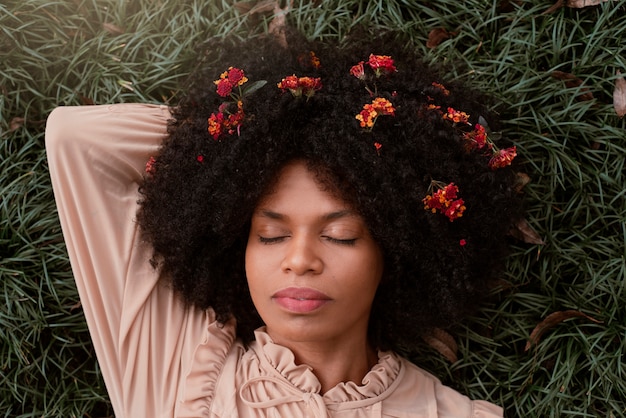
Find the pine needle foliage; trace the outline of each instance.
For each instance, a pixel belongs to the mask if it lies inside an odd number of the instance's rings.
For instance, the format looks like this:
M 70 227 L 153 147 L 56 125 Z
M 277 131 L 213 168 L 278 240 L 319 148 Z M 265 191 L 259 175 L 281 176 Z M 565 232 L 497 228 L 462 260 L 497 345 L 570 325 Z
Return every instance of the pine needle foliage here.
M 311 38 L 342 40 L 357 28 L 363 34 L 392 29 L 428 61 L 446 68 L 450 78 L 461 79 L 497 97 L 505 134 L 514 139 L 530 182 L 524 189 L 529 223 L 545 241 L 545 246 L 514 241 L 508 272 L 494 293 L 492 302 L 467 323 L 451 331 L 459 344 L 459 360 L 452 365 L 428 345 L 406 348 L 415 361 L 470 397 L 487 399 L 504 406 L 508 417 L 626 417 L 626 139 L 625 123 L 613 111 L 612 96 L 618 69 L 626 74 L 626 4 L 617 0 L 583 8 L 560 7 L 550 11 L 552 3 L 544 0 L 490 1 L 483 0 L 420 2 L 401 0 L 295 0 L 286 20 Z M 128 102 L 173 103 L 211 36 L 235 35 L 247 39 L 269 30 L 272 14 L 252 8 L 261 1 L 191 0 L 170 1 L 136 0 L 7 0 L 0 4 L 0 390 L 0 415 L 7 417 L 105 417 L 113 415 L 93 351 L 70 270 L 51 191 L 43 145 L 46 115 L 57 105 Z M 572 310 L 587 315 L 552 322 L 540 338 L 529 339 L 532 331 L 552 313 Z M 431 29 L 445 28 L 449 36 L 433 48 L 426 47 Z

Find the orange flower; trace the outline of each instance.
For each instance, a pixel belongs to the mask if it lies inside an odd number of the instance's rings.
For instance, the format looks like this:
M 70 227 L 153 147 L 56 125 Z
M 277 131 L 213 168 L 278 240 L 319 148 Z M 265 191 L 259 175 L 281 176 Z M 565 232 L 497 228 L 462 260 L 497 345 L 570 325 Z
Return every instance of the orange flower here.
M 374 108 L 372 104 L 365 104 L 362 111 L 358 114 L 357 114 L 355 118 L 360 121 L 360 126 L 364 128 L 369 128 L 371 129 L 374 125 L 375 120 L 378 116 L 378 114 Z
M 454 108 L 448 107 L 447 112 L 448 113 L 443 114 L 443 119 L 452 121 L 455 123 L 463 123 L 468 124 L 469 122 L 469 116 L 467 113 L 460 111 L 455 110 Z
M 432 82 L 432 86 L 433 86 L 441 90 L 445 97 L 450 95 L 450 91 L 449 90 L 445 88 L 445 86 L 441 84 L 436 82 Z
M 309 55 L 310 55 L 311 64 L 313 67 L 313 68 L 317 69 L 321 68 L 321 62 L 317 56 L 316 55 L 314 51 L 310 51 Z
M 395 116 L 395 109 L 390 101 L 384 98 L 376 98 L 369 104 L 365 104 L 362 111 L 354 117 L 360 121 L 360 126 L 371 130 L 375 123 L 379 115 L 386 115 Z
M 316 92 L 322 88 L 321 78 L 304 77 L 300 77 L 298 81 L 299 81 L 299 86 L 302 90 L 302 94 L 308 98 L 312 97 Z
M 224 114 L 221 112 L 216 113 L 218 114 L 212 113 L 208 119 L 208 133 L 212 136 L 214 140 L 218 140 L 221 135 L 222 135 L 223 131 Z
M 310 51 L 308 54 L 304 53 L 298 56 L 298 61 L 301 66 L 305 68 L 312 68 L 317 70 L 321 68 L 321 61 L 316 55 L 314 51 Z
M 371 103 L 374 107 L 374 109 L 383 115 L 388 115 L 395 116 L 395 109 L 390 101 L 384 98 L 377 98 Z

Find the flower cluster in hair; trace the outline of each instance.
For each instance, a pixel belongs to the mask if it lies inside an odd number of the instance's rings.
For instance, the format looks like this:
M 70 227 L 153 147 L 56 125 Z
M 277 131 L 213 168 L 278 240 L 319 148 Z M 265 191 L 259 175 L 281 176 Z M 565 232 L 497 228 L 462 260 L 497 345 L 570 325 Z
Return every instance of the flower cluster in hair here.
M 309 51 L 309 53 L 302 54 L 298 57 L 298 61 L 301 66 L 306 68 L 307 67 L 314 68 L 312 69 L 319 70 L 321 67 L 321 61 L 317 56 L 314 51 Z
M 315 92 L 320 90 L 322 87 L 321 78 L 305 77 L 297 77 L 295 74 L 284 78 L 276 86 L 283 91 L 290 91 L 293 96 L 297 98 L 304 96 L 308 100 L 314 96 Z
M 366 84 L 365 88 L 371 97 L 375 97 L 370 103 L 366 103 L 361 110 L 355 117 L 359 122 L 361 128 L 368 132 L 372 131 L 379 116 L 395 116 L 395 108 L 389 99 L 383 97 L 379 97 L 377 85 L 376 81 L 381 77 L 390 75 L 397 71 L 394 61 L 391 56 L 370 54 L 367 61 L 361 61 L 350 68 L 349 73 L 356 78 Z M 383 145 L 379 142 L 374 142 L 374 146 L 378 156 Z M 370 70 L 366 73 L 366 65 Z M 369 84 L 373 80 L 373 87 Z
M 452 122 L 454 126 L 463 131 L 462 136 L 465 149 L 469 152 L 477 150 L 481 151 L 486 157 L 489 157 L 488 166 L 493 170 L 505 167 L 510 165 L 517 154 L 517 150 L 515 146 L 503 149 L 499 149 L 489 135 L 487 127 L 481 123 L 474 124 L 473 129 L 469 130 L 467 128 L 473 126 L 470 122 L 470 115 L 462 111 L 449 107 L 444 111 L 436 104 L 431 103 L 426 106 L 426 110 L 438 112 L 444 120 Z M 446 96 L 450 94 L 443 84 L 433 81 L 432 86 L 438 89 Z M 430 96 L 428 101 L 434 101 Z
M 236 132 L 240 135 L 240 128 L 246 115 L 243 109 L 243 100 L 244 96 L 252 93 L 267 83 L 264 80 L 258 81 L 247 87 L 249 88 L 242 88 L 243 85 L 249 81 L 243 70 L 235 67 L 229 67 L 228 70 L 221 74 L 219 79 L 214 81 L 217 94 L 222 97 L 230 97 L 232 101 L 226 101 L 220 105 L 217 113 L 212 113 L 207 120 L 208 125 L 207 130 L 214 140 L 220 140 L 224 134 L 232 135 Z
M 472 126 L 469 113 L 448 106 L 444 111 L 441 106 L 433 103 L 434 99 L 428 95 L 429 103 L 423 106 L 426 111 L 435 112 L 441 116 L 442 120 L 449 122 L 461 132 L 462 145 L 467 153 L 478 152 L 488 158 L 487 163 L 488 167 L 493 170 L 509 166 L 517 154 L 515 146 L 503 149 L 498 149 L 489 134 L 486 122 L 480 123 L 482 118 Z M 433 181 L 431 185 L 432 192 L 423 199 L 425 209 L 434 213 L 439 212 L 445 215 L 451 222 L 461 217 L 466 209 L 463 199 L 458 198 L 459 189 L 453 182 L 444 186 L 441 182 Z M 450 91 L 442 84 L 435 81 L 430 84 L 445 97 L 450 96 Z M 421 109 L 418 114 L 422 114 Z
M 373 128 L 377 118 L 382 115 L 395 116 L 395 109 L 390 101 L 384 98 L 377 97 L 370 103 L 364 105 L 362 111 L 356 115 L 356 119 L 360 121 L 360 126 L 369 130 Z
M 210 306 L 221 324 L 235 318 L 237 336 L 250 343 L 254 338 L 254 330 L 263 324 L 251 299 L 245 272 L 245 253 L 250 231 L 250 220 L 260 201 L 273 190 L 279 171 L 292 160 L 304 161 L 324 189 L 344 200 L 360 214 L 385 258 L 384 274 L 372 307 L 368 335 L 375 346 L 383 350 L 410 346 L 432 327 L 448 327 L 465 317 L 487 293 L 488 280 L 502 276 L 510 225 L 521 217 L 522 204 L 515 190 L 515 174 L 511 167 L 492 170 L 485 155 L 488 140 L 504 144 L 477 116 L 483 116 L 496 131 L 499 118 L 484 105 L 488 98 L 460 82 L 450 81 L 441 89 L 431 84 L 443 75 L 425 65 L 413 51 L 387 39 L 353 42 L 341 46 L 334 43 L 312 43 L 294 36 L 286 49 L 269 39 L 216 41 L 202 58 L 205 63 L 225 63 L 223 68 L 201 67 L 193 77 L 188 94 L 172 110 L 173 119 L 168 126 L 169 134 L 140 186 L 141 200 L 137 220 L 144 237 L 154 250 L 153 259 L 164 279 L 189 304 L 204 310 Z M 319 77 L 325 86 L 309 99 L 303 94 L 296 100 L 289 91 L 274 87 L 289 75 Z M 366 105 L 390 109 L 376 98 L 385 99 L 393 106 L 395 116 L 366 114 L 363 119 L 372 121 L 372 130 L 362 126 L 356 116 Z M 235 73 L 225 75 L 221 92 L 232 90 L 226 97 L 206 85 L 230 66 L 246 71 L 238 81 Z M 363 60 L 364 81 L 349 73 L 350 66 L 373 51 L 385 51 L 386 55 Z M 442 118 L 448 107 L 466 112 L 472 125 Z M 213 112 L 222 131 L 216 141 L 207 132 L 207 119 Z M 234 127 L 227 125 L 228 116 L 239 113 L 238 101 L 242 102 L 243 121 Z M 256 80 L 267 80 L 268 85 L 248 95 Z M 323 66 L 316 70 L 310 51 L 321 58 Z M 424 108 L 428 105 L 441 105 L 441 113 Z M 484 134 L 474 128 L 477 121 L 485 130 Z M 422 108 L 424 117 L 415 117 Z M 250 80 L 239 85 L 244 76 Z
M 445 215 L 451 222 L 462 217 L 466 208 L 464 200 L 458 197 L 459 188 L 454 183 L 450 183 L 446 185 L 433 181 L 431 185 L 432 192 L 423 199 L 424 209 L 429 210 L 433 213 L 439 212 Z
M 389 75 L 397 71 L 393 60 L 391 56 L 370 54 L 368 61 L 362 61 L 351 67 L 350 74 L 363 81 L 366 81 L 371 78 L 365 71 L 365 63 L 373 72 L 373 77 L 378 78 L 384 75 Z

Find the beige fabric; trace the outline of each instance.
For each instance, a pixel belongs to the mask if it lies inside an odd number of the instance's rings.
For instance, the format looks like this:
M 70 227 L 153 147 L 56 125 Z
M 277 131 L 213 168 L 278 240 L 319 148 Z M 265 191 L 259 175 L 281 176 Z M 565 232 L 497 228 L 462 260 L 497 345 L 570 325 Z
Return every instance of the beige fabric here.
M 159 144 L 166 134 L 166 121 L 171 116 L 164 105 L 120 104 L 108 106 L 65 107 L 54 110 L 47 121 L 46 142 L 50 170 L 61 223 L 83 307 L 106 384 L 117 417 L 461 417 L 487 418 L 503 416 L 500 408 L 484 401 L 474 401 L 440 384 L 437 379 L 393 353 L 379 353 L 379 362 L 360 383 L 343 382 L 321 396 L 319 382 L 309 367 L 295 364 L 293 354 L 286 348 L 274 344 L 262 328 L 257 331 L 256 340 L 247 351 L 235 337 L 234 325 L 218 326 L 211 311 L 186 310 L 176 295 L 158 282 L 158 276 L 149 263 L 150 247 L 141 241 L 134 220 L 138 200 L 137 188 L 149 157 L 156 154 Z

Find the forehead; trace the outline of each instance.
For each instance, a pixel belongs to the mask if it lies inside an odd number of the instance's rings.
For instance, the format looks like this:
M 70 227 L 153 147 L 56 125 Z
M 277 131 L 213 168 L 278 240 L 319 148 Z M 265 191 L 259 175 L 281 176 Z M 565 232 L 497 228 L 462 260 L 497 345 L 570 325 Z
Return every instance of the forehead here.
M 295 205 L 331 206 L 335 208 L 340 207 L 346 209 L 353 207 L 343 197 L 330 172 L 326 170 L 313 168 L 305 161 L 295 160 L 284 166 L 278 173 L 275 180 L 260 199 L 257 209 L 270 205 Z

